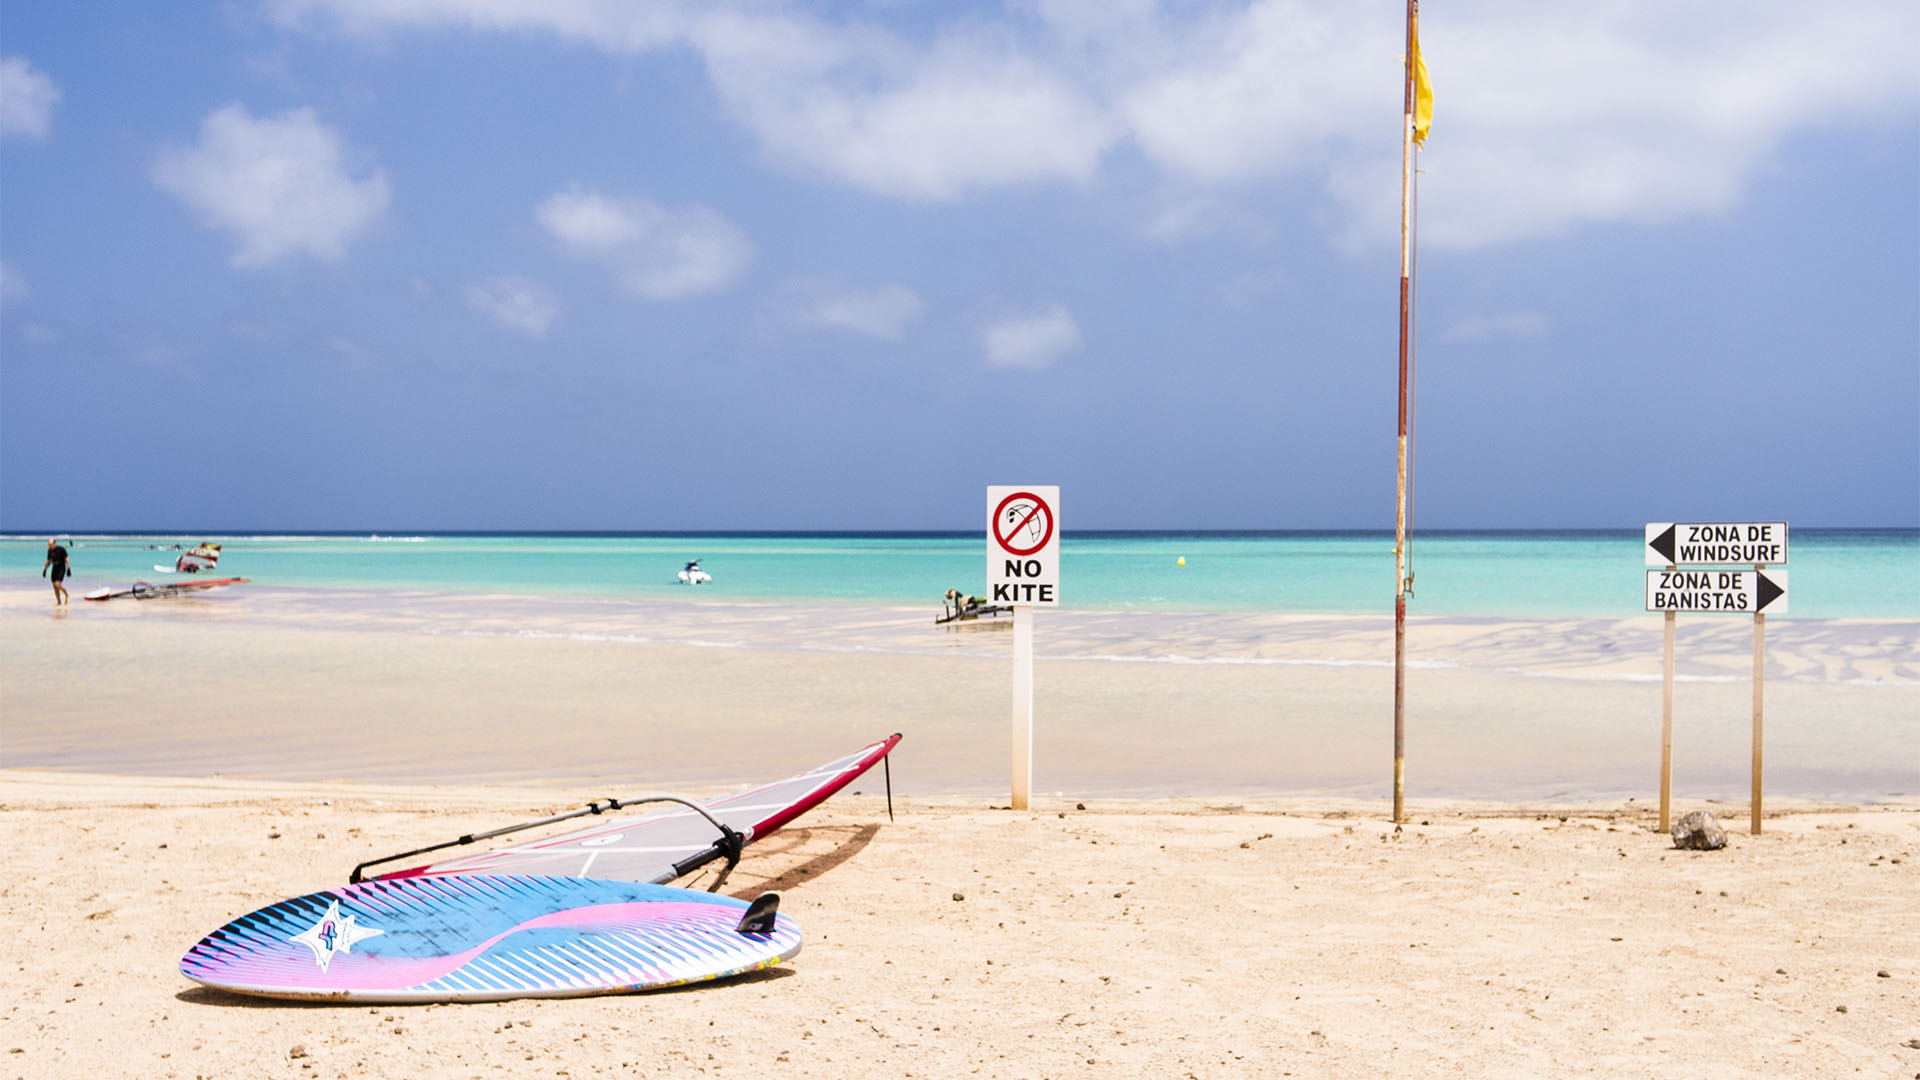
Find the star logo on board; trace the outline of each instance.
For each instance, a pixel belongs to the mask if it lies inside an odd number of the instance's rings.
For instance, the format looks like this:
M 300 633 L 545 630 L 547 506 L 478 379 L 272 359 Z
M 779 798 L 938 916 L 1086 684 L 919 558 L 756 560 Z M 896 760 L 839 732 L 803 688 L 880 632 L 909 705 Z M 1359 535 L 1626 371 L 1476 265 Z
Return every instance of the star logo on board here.
M 305 931 L 288 939 L 306 945 L 313 951 L 315 961 L 324 974 L 334 956 L 349 952 L 355 943 L 383 934 L 383 929 L 359 925 L 354 914 L 340 915 L 338 899 L 331 901 L 327 910 L 317 923 Z

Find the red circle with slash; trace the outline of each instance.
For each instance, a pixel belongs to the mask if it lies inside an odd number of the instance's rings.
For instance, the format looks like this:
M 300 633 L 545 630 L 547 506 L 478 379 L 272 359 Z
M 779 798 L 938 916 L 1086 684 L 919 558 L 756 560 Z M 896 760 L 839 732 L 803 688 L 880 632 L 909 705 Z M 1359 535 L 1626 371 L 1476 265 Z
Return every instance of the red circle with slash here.
M 1035 494 L 1023 491 L 1013 493 L 1002 500 L 996 508 L 993 516 L 992 529 L 995 541 L 1009 554 L 1022 557 L 1029 556 L 1045 548 L 1052 538 L 1054 530 L 1053 512 L 1046 502 Z M 1028 525 L 1035 515 L 1044 515 L 1045 525 L 1041 539 L 1033 545 L 1024 547 L 1015 546 L 1010 540 Z M 1032 501 L 1034 509 L 1002 535 L 1002 523 L 1008 506 L 1022 500 Z

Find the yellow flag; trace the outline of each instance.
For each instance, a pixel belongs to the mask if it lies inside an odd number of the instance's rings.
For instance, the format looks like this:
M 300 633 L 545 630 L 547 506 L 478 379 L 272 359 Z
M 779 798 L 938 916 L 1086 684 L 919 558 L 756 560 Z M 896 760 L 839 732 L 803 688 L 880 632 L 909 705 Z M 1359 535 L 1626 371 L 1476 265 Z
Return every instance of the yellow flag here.
M 1433 95 L 1429 75 L 1420 50 L 1416 23 L 1412 29 L 1412 49 L 1411 56 L 1414 84 L 1413 141 L 1423 146 L 1432 121 Z

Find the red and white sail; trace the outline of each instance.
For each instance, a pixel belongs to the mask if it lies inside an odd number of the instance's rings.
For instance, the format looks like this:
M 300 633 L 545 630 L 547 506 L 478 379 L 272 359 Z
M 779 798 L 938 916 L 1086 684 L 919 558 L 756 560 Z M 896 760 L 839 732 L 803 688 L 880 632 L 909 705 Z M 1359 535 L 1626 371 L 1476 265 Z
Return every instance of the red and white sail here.
M 599 822 L 592 827 L 474 855 L 468 855 L 370 877 L 387 879 L 438 875 L 531 874 L 585 877 L 664 884 L 681 875 L 675 864 L 712 849 L 719 836 L 710 820 L 687 806 L 674 806 L 665 810 Z M 902 738 L 896 734 L 801 774 L 701 804 L 709 814 L 740 834 L 747 845 L 764 837 L 833 795 L 885 757 Z

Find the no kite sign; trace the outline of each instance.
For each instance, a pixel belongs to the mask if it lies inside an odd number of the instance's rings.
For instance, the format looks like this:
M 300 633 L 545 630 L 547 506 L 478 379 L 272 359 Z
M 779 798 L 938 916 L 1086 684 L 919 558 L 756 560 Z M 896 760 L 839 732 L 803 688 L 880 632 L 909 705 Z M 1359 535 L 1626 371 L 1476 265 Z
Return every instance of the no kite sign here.
M 1013 666 L 1011 725 L 1011 808 L 1028 810 L 1032 776 L 1033 720 L 1033 645 L 1034 607 L 1058 605 L 1059 541 L 1059 487 L 1051 485 L 1001 486 L 987 487 L 987 583 L 992 604 L 1011 605 L 1013 613 L 1012 640 Z
M 987 488 L 988 530 L 987 571 L 986 578 L 992 604 L 1058 606 L 1059 490 L 1055 485 L 989 486 Z

